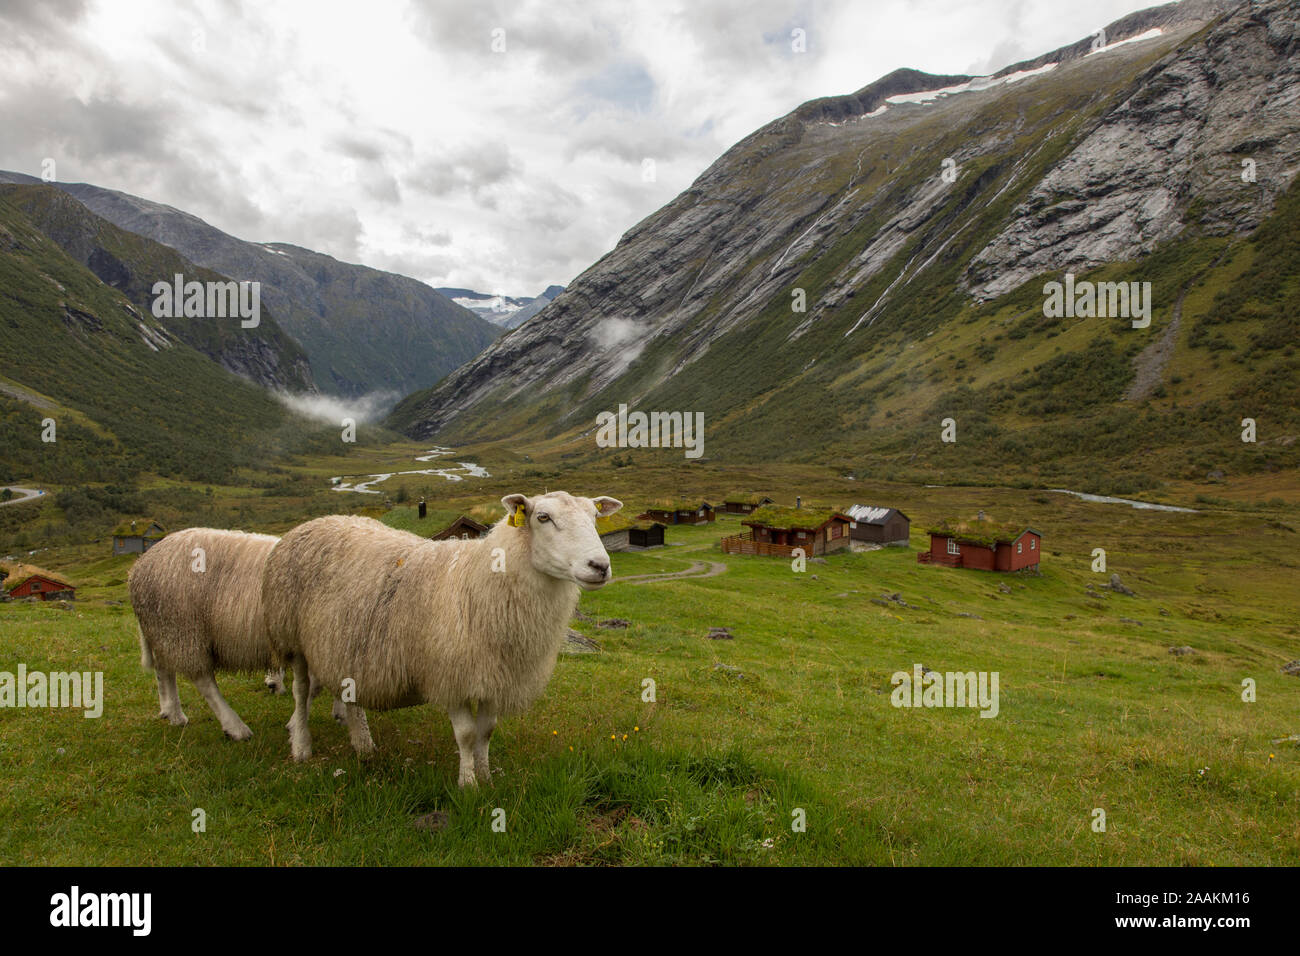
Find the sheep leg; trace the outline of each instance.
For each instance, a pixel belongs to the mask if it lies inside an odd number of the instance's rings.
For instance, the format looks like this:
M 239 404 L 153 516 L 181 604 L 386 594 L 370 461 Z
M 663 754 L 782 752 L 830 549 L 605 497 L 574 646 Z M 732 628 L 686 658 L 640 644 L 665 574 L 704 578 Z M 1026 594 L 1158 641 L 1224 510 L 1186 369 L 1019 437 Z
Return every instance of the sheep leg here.
M 476 722 L 469 702 L 467 701 L 460 705 L 450 708 L 448 714 L 451 720 L 455 739 L 458 746 L 460 762 L 458 783 L 460 787 L 475 786 L 474 761 L 474 751 L 477 739 L 477 731 Z
M 339 696 L 335 695 L 332 704 L 332 715 L 335 720 L 341 723 L 346 721 L 347 717 L 346 705 Z M 325 688 L 318 682 L 314 675 L 309 675 L 310 683 L 309 699 L 314 702 L 316 698 Z
M 166 719 L 174 726 L 184 726 L 188 723 L 188 719 L 181 709 L 176 681 L 175 672 L 156 669 L 155 674 L 159 692 L 160 706 L 159 718 Z
M 475 717 L 476 731 L 476 739 L 473 751 L 475 774 L 481 783 L 491 783 L 491 774 L 489 762 L 489 743 L 497 721 L 497 710 L 491 702 L 480 699 Z
M 225 734 L 235 741 L 247 740 L 253 736 L 252 732 L 222 696 L 212 675 L 204 674 L 193 679 L 193 683 L 203 696 L 220 723 Z
M 299 655 L 293 658 L 293 668 L 294 672 L 293 691 L 295 702 L 295 708 L 289 724 L 292 757 L 296 761 L 303 761 L 310 758 L 312 752 L 311 739 L 309 728 L 310 680 L 306 659 Z
M 344 707 L 344 718 L 348 728 L 350 740 L 357 754 L 364 757 L 373 754 L 376 749 L 369 731 L 367 717 L 363 708 L 355 704 L 343 704 L 341 700 L 336 699 L 335 708 Z

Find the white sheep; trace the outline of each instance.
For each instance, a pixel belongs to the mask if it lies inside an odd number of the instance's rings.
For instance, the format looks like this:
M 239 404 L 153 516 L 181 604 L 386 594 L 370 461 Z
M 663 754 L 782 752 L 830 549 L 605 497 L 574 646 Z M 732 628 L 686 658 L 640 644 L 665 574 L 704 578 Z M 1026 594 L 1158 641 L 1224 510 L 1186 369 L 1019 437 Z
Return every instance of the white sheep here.
M 344 713 L 354 748 L 363 755 L 374 751 L 363 708 L 385 710 L 430 703 L 448 712 L 460 752 L 459 785 L 491 781 L 487 747 L 498 717 L 523 711 L 545 690 L 581 591 L 598 589 L 610 579 L 610 561 L 595 529 L 595 517 L 615 513 L 622 503 L 609 497 L 585 498 L 554 492 L 531 498 L 516 493 L 502 498 L 508 514 L 481 539 L 431 541 L 363 517 L 331 516 L 309 521 L 286 534 L 268 557 L 263 587 L 268 633 L 273 646 L 294 669 L 295 712 L 290 722 L 292 757 L 302 761 L 311 755 L 307 697 L 299 691 L 307 668 L 326 687 L 355 690 Z
M 167 535 L 138 559 L 128 575 L 128 588 L 139 626 L 142 666 L 155 671 L 160 701 L 160 717 L 179 727 L 189 722 L 180 705 L 175 675 L 187 676 L 202 694 L 227 735 L 236 741 L 251 738 L 252 732 L 222 696 L 213 677 L 217 671 L 254 672 L 272 667 L 272 651 L 265 631 L 261 590 L 265 560 L 278 540 L 275 536 L 195 527 Z M 342 718 L 342 702 L 335 701 L 335 715 Z M 265 680 L 269 686 L 277 672 L 268 670 Z

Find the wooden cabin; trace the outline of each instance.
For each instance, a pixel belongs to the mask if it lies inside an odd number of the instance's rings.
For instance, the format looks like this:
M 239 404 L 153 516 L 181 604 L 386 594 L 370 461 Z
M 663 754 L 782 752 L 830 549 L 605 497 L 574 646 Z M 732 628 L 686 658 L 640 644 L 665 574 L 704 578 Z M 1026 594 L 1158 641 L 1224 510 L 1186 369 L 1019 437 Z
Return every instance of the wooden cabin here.
M 655 522 L 666 525 L 677 524 L 686 524 L 701 525 L 716 521 L 716 513 L 714 507 L 706 501 L 695 505 L 660 501 L 653 504 L 636 518 L 640 521 Z
M 476 539 L 486 534 L 489 529 L 486 525 L 482 524 L 466 515 L 461 515 L 446 527 L 430 536 L 430 540 L 463 539 Z
M 639 523 L 628 529 L 628 543 L 631 548 L 641 549 L 664 546 L 665 542 L 665 526 L 656 522 Z
M 895 508 L 879 506 L 854 504 L 843 512 L 857 523 L 851 531 L 850 537 L 854 541 L 884 546 L 908 546 L 910 531 L 910 518 Z
M 787 508 L 766 504 L 740 523 L 750 529 L 742 534 L 721 539 L 724 553 L 771 555 L 790 557 L 796 549 L 802 549 L 805 556 L 824 555 L 850 546 L 850 535 L 855 522 L 845 514 L 832 509 L 806 508 Z
M 17 581 L 11 586 L 7 587 L 7 598 L 15 600 L 32 597 L 38 598 L 43 601 L 58 600 L 75 600 L 75 586 L 59 576 L 44 570 L 20 566 L 7 580 Z
M 113 531 L 112 555 L 133 554 L 142 554 L 164 537 L 167 532 L 158 522 L 148 519 L 140 519 L 120 524 Z
M 637 550 L 664 545 L 664 525 L 657 522 L 636 521 L 620 514 L 616 514 L 597 518 L 596 527 L 602 543 L 608 552 Z
M 976 521 L 960 524 L 946 522 L 930 530 L 930 549 L 918 553 L 918 561 L 945 566 L 1004 572 L 1038 569 L 1041 551 L 1041 535 L 1033 528 L 993 524 L 989 522 Z
M 741 515 L 748 515 L 762 506 L 774 503 L 772 498 L 762 495 L 741 495 L 726 499 L 723 503 L 723 513 Z

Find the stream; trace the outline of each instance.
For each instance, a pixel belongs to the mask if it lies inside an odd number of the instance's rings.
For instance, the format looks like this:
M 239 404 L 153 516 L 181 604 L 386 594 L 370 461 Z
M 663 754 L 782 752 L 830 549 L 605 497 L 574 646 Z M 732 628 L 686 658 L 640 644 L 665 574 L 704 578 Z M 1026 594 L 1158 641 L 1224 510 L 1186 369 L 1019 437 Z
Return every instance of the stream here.
M 469 462 L 457 462 L 455 467 L 421 469 L 364 475 L 349 475 L 332 477 L 329 482 L 333 490 L 344 492 L 348 491 L 366 494 L 380 494 L 382 490 L 372 487 L 398 475 L 416 475 L 439 476 L 449 481 L 461 481 L 468 477 L 490 477 L 489 473 L 479 465 Z M 451 449 L 436 447 L 413 459 L 418 462 L 426 462 L 451 454 Z M 345 480 L 362 478 L 366 480 Z

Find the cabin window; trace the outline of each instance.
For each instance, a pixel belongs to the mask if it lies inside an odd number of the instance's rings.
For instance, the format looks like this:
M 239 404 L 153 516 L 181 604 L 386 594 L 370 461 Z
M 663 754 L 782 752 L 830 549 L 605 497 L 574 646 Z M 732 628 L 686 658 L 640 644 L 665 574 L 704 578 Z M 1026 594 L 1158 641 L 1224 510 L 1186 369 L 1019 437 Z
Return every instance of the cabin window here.
M 807 535 L 806 534 L 805 532 L 801 531 L 797 533 L 798 540 L 799 539 L 805 539 Z
M 41 586 L 39 582 L 33 581 L 30 590 L 34 592 L 40 590 Z
M 955 539 L 949 538 L 947 541 L 947 553 L 951 555 L 958 555 L 960 551 L 958 544 Z
M 1023 552 L 1023 542 L 1017 542 L 1017 553 L 1019 554 Z
M 1030 540 L 1030 544 L 1031 550 L 1035 550 L 1036 548 L 1036 540 L 1031 538 Z

